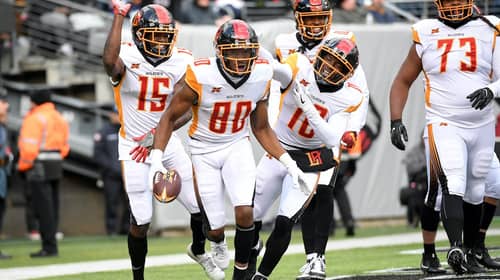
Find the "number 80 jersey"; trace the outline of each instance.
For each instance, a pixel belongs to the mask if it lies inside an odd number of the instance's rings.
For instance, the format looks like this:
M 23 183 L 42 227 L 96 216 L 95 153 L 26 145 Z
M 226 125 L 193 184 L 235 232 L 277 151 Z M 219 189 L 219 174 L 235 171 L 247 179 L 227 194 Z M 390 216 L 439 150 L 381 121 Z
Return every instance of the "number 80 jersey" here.
M 189 142 L 191 154 L 197 154 L 218 151 L 243 138 L 249 136 L 249 128 L 250 114 L 256 107 L 257 102 L 267 99 L 273 72 L 272 68 L 267 59 L 257 59 L 250 74 L 238 81 L 234 81 L 230 78 L 222 75 L 214 57 L 203 59 L 198 59 L 193 64 L 188 66 L 185 79 L 188 86 L 198 94 L 197 104 L 192 106 L 193 116 L 192 123 L 189 130 L 190 142 Z
M 426 119 L 427 123 L 446 122 L 461 127 L 480 127 L 494 120 L 491 105 L 482 110 L 474 110 L 466 96 L 492 82 L 491 77 L 495 67 L 498 74 L 500 65 L 494 65 L 493 58 L 493 52 L 498 34 L 496 34 L 495 30 L 480 19 L 474 19 L 456 29 L 450 27 L 435 19 L 427 19 L 418 22 L 412 26 L 413 38 L 418 56 L 421 58 L 424 77 L 425 97 Z M 499 18 L 492 16 L 486 16 L 494 25 L 499 26 Z

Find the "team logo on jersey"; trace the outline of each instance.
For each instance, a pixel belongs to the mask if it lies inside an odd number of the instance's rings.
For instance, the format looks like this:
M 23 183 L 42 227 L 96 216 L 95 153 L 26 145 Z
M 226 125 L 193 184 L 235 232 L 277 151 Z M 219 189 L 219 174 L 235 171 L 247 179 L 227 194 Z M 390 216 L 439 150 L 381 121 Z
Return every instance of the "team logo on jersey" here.
M 304 79 L 302 79 L 301 81 L 300 79 L 300 84 L 302 84 L 304 86 L 308 86 L 310 83 Z
M 139 69 L 140 63 L 132 63 L 131 65 L 131 69 Z
M 214 93 L 220 93 L 220 92 L 222 88 L 223 87 L 212 87 L 212 88 L 211 92 Z
M 323 162 L 321 158 L 321 152 L 318 150 L 314 150 L 316 151 L 311 151 L 306 153 L 309 160 L 309 165 L 312 166 L 317 166 L 323 164 Z
M 439 28 L 434 28 L 431 30 L 431 34 L 434 34 L 439 33 Z

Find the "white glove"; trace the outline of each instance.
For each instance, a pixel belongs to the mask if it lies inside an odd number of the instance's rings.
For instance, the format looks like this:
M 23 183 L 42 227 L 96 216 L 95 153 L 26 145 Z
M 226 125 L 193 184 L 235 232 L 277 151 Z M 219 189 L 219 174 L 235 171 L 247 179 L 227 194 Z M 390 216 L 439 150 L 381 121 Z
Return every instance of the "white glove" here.
M 316 109 L 310 98 L 310 97 L 305 88 L 299 83 L 295 82 L 294 87 L 291 92 L 297 106 L 298 107 L 302 109 L 306 115 L 307 116 L 308 115 L 312 112 L 316 112 Z
M 284 154 L 280 156 L 279 161 L 286 167 L 289 174 L 291 175 L 293 183 L 293 187 L 297 189 L 300 189 L 304 194 L 309 195 L 312 191 L 312 187 L 310 187 L 307 183 L 305 179 L 305 174 L 300 169 L 297 165 L 295 161 L 292 159 L 288 153 L 284 153 Z
M 127 1 L 117 0 L 111 0 L 114 14 L 117 15 L 121 15 L 125 17 L 128 13 L 130 9 L 132 4 Z
M 159 149 L 155 149 L 151 150 L 150 155 L 151 163 L 148 176 L 148 186 L 150 190 L 153 190 L 154 175 L 158 172 L 163 172 L 161 173 L 165 174 L 169 171 L 163 166 L 162 160 L 163 156 L 163 151 Z

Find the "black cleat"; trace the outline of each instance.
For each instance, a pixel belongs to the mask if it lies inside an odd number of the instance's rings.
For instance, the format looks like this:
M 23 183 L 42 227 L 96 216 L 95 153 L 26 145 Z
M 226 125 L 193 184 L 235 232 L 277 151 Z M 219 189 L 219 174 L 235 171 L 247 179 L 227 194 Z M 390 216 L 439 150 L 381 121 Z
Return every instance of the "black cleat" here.
M 56 252 L 49 252 L 44 250 L 40 250 L 40 251 L 32 253 L 30 255 L 31 258 L 35 258 L 52 257 L 57 257 L 58 255 L 58 253 Z
M 268 280 L 268 278 L 264 276 L 260 275 L 256 275 L 258 274 L 254 275 L 251 279 L 252 280 Z
M 423 253 L 422 256 L 421 265 L 420 263 L 420 268 L 424 273 L 425 274 L 442 274 L 446 273 L 446 270 L 442 268 L 439 259 L 435 253 L 431 254 L 427 254 Z
M 489 269 L 500 270 L 500 263 L 493 260 L 489 254 L 488 250 L 483 244 L 483 246 L 477 247 L 473 250 L 475 259 L 482 265 L 487 268 Z
M 248 269 L 247 269 L 250 275 L 252 275 L 256 273 L 257 262 L 257 258 L 259 255 L 263 247 L 263 243 L 262 240 L 259 239 L 258 241 L 257 248 L 252 248 L 250 252 L 249 262 L 248 265 Z
M 471 274 L 483 273 L 487 270 L 481 266 L 475 257 L 475 255 L 473 249 L 466 249 L 465 257 L 465 261 L 464 265 L 467 270 L 467 272 Z
M 447 255 L 447 261 L 449 265 L 457 275 L 465 274 L 464 273 L 468 271 L 467 270 L 465 266 L 464 267 L 465 261 L 465 256 L 461 248 L 460 247 L 452 246 L 448 252 Z

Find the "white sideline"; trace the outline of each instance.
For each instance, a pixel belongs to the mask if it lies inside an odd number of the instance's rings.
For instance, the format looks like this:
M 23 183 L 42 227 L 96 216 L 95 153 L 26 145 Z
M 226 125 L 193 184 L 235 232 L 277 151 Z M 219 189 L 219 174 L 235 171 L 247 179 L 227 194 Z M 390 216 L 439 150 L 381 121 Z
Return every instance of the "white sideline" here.
M 20 267 L 0 269 L 0 280 L 11 280 L 32 279 L 55 276 L 70 275 L 85 273 L 122 270 L 130 269 L 130 259 L 117 259 L 110 260 L 83 262 L 25 267 Z M 421 242 L 421 233 L 407 233 L 405 234 L 399 234 L 362 238 L 354 238 L 342 240 L 332 240 L 328 242 L 327 251 L 374 247 L 390 245 L 401 245 Z M 185 254 L 171 254 L 173 255 L 153 256 L 148 256 L 146 262 L 146 267 L 189 264 L 194 262 Z M 302 254 L 304 249 L 302 244 L 291 244 L 285 254 Z M 439 241 L 448 239 L 444 231 L 439 231 L 437 237 L 438 242 Z M 500 235 L 500 229 L 490 229 L 487 235 Z M 234 251 L 231 251 L 230 255 L 234 255 Z

